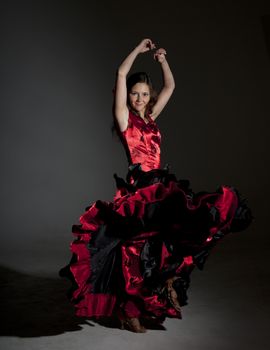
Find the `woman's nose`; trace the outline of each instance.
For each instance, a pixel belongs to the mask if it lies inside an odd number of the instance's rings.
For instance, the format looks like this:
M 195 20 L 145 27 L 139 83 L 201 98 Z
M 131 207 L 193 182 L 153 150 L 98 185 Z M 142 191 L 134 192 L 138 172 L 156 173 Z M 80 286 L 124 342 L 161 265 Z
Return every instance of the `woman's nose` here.
M 140 101 L 141 99 L 141 95 L 139 94 L 137 94 L 137 101 Z

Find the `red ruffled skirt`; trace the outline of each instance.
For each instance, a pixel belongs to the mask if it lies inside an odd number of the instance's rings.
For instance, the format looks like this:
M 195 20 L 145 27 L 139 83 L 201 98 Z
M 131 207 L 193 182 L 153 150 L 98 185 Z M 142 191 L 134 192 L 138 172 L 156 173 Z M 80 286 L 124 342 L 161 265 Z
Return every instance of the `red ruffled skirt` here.
M 196 194 L 190 189 L 188 180 L 177 180 L 175 176 L 169 173 L 168 168 L 156 169 L 146 172 L 141 170 L 140 164 L 134 164 L 129 167 L 127 182 L 115 175 L 118 190 L 113 202 L 97 201 L 91 205 L 80 218 L 80 224 L 74 225 L 72 230 L 76 238 L 71 244 L 72 258 L 69 264 L 60 271 L 60 275 L 70 278 L 72 285 L 69 295 L 71 302 L 75 305 L 77 316 L 92 317 L 111 316 L 116 313 L 120 317 L 147 317 L 164 319 L 168 317 L 182 318 L 179 306 L 187 305 L 187 291 L 190 281 L 190 274 L 195 266 L 201 269 L 212 247 L 227 233 L 245 229 L 253 219 L 250 209 L 246 206 L 246 200 L 240 198 L 239 192 L 231 186 L 222 186 L 215 192 L 200 192 Z M 171 289 L 177 298 L 172 299 Z M 167 282 L 171 281 L 170 288 Z

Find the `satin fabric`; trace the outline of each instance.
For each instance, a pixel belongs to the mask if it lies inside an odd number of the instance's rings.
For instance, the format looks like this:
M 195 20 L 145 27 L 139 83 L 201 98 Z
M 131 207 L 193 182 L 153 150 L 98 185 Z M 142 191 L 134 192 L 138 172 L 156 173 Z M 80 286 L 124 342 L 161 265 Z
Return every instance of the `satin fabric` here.
M 72 258 L 70 263 L 60 271 L 60 275 L 70 278 L 72 284 L 70 298 L 76 309 L 76 315 L 89 317 L 112 316 L 115 312 L 120 317 L 152 317 L 159 318 L 172 317 L 181 318 L 181 313 L 169 299 L 166 284 L 167 278 L 175 278 L 174 286 L 181 306 L 188 304 L 187 290 L 190 282 L 190 275 L 195 266 L 202 269 L 210 251 L 226 233 L 246 229 L 252 220 L 251 212 L 237 190 L 230 186 L 222 185 L 214 192 L 204 192 L 194 193 L 189 186 L 189 180 L 177 180 L 174 174 L 170 173 L 168 168 L 160 169 L 160 149 L 161 135 L 155 122 L 150 118 L 148 124 L 131 111 L 129 115 L 128 127 L 122 134 L 122 141 L 125 148 L 130 166 L 126 181 L 115 175 L 117 191 L 112 202 L 98 201 L 90 205 L 81 216 L 79 224 L 73 225 L 72 230 L 76 239 L 71 243 Z
M 130 164 L 140 163 L 142 170 L 147 171 L 154 169 L 160 168 L 160 153 L 161 135 L 156 123 L 150 116 L 148 116 L 149 120 L 147 123 L 139 116 L 129 110 L 129 115 L 128 126 L 126 130 L 122 134 L 122 141 L 124 146 L 126 150 L 127 156 Z

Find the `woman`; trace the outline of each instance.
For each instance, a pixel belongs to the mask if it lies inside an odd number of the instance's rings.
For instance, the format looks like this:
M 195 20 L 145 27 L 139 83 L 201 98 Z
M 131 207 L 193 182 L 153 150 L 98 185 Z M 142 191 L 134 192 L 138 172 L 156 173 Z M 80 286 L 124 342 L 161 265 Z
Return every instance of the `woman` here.
M 214 193 L 202 192 L 195 194 L 189 187 L 189 181 L 176 179 L 174 175 L 169 173 L 168 167 L 160 169 L 160 146 L 161 136 L 155 121 L 167 103 L 175 87 L 174 79 L 166 58 L 166 51 L 162 49 L 155 50 L 154 57 L 161 65 L 164 84 L 160 93 L 156 96 L 149 77 L 146 73 L 136 73 L 126 78 L 134 61 L 139 54 L 156 48 L 151 39 L 144 39 L 126 58 L 118 69 L 116 82 L 114 108 L 115 124 L 126 151 L 129 163 L 129 170 L 126 181 L 115 175 L 118 190 L 113 202 L 98 201 L 91 205 L 80 218 L 80 225 L 74 225 L 73 229 L 76 239 L 71 245 L 73 256 L 69 265 L 60 271 L 60 275 L 69 277 L 73 282 L 70 297 L 76 308 L 78 316 L 93 317 L 110 317 L 117 314 L 123 327 L 135 332 L 145 332 L 145 319 L 160 323 L 167 317 L 181 318 L 181 306 L 187 304 L 187 289 L 189 285 L 189 276 L 194 267 L 202 268 L 209 251 L 224 234 L 246 228 L 252 220 L 252 215 L 236 189 L 229 186 L 222 186 Z
M 160 49 L 155 52 L 154 57 L 161 65 L 162 71 L 163 71 L 164 85 L 159 95 L 155 104 L 151 108 L 151 112 L 149 109 L 149 105 L 152 95 L 152 87 L 146 75 L 145 82 L 132 83 L 131 81 L 127 88 L 126 79 L 127 75 L 134 61 L 138 54 L 143 53 L 155 48 L 155 46 L 150 39 L 144 39 L 127 57 L 120 66 L 118 70 L 116 83 L 115 106 L 115 115 L 121 132 L 126 130 L 128 123 L 129 109 L 135 111 L 146 123 L 149 119 L 149 117 L 154 120 L 157 118 L 168 101 L 175 87 L 174 79 L 171 71 L 165 56 L 166 52 L 164 49 Z M 127 97 L 127 89 L 129 95 Z

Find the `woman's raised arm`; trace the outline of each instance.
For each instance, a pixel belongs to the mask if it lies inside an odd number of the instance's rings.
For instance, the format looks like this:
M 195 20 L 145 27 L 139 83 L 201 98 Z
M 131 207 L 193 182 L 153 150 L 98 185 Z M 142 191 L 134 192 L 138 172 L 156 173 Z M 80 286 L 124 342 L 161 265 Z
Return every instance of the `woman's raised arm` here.
M 149 115 L 154 119 L 156 119 L 163 109 L 169 100 L 172 94 L 175 87 L 175 83 L 174 78 L 168 63 L 166 59 L 166 52 L 162 47 L 155 52 L 154 57 L 160 64 L 161 66 L 163 77 L 163 87 L 161 91 L 158 96 L 157 101 L 153 107 L 152 109 L 152 113 Z
M 143 53 L 155 48 L 155 46 L 150 39 L 143 39 L 138 46 L 135 47 L 120 65 L 117 71 L 115 90 L 114 113 L 119 126 L 120 130 L 124 130 L 127 128 L 128 120 L 127 93 L 126 78 L 131 68 L 134 61 L 138 55 L 138 54 Z

